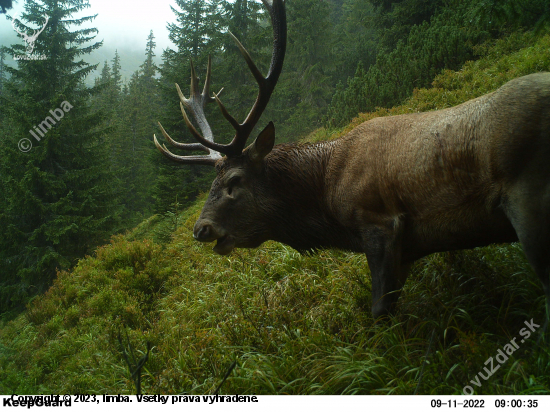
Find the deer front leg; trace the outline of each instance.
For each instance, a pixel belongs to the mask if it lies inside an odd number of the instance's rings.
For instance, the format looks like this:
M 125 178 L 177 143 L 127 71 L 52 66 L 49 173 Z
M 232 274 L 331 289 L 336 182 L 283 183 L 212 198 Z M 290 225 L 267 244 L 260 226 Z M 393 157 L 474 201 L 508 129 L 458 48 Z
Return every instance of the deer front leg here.
M 397 218 L 382 226 L 371 227 L 364 232 L 365 251 L 371 273 L 372 281 L 372 314 L 375 319 L 393 314 L 395 310 L 395 306 L 408 273 L 409 264 L 403 264 L 401 257 L 401 242 L 403 227 L 403 223 Z

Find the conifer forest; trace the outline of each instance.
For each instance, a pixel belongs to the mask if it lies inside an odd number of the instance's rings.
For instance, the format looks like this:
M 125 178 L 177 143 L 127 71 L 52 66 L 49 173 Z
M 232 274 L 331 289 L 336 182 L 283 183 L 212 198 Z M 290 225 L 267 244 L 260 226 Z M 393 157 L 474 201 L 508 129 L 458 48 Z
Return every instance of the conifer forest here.
M 215 168 L 173 163 L 156 149 L 152 135 L 164 141 L 158 122 L 177 142 L 196 143 L 182 116 L 176 84 L 189 96 L 192 61 L 202 86 L 209 58 L 212 63 L 212 87 L 236 120 L 243 121 L 256 99 L 259 88 L 230 32 L 244 45 L 261 72 L 267 74 L 272 56 L 273 35 L 270 18 L 261 0 L 171 0 L 173 19 L 167 26 L 171 46 L 161 49 L 155 31 L 142 40 L 141 66 L 127 77 L 118 51 L 102 62 L 88 58 L 107 44 L 95 25 L 94 0 L 0 0 L 0 24 L 19 33 L 17 42 L 0 41 L 0 394 L 45 393 L 283 394 L 463 394 L 468 384 L 479 394 L 550 394 L 550 345 L 541 346 L 533 336 L 517 349 L 495 374 L 477 386 L 471 383 L 486 361 L 508 343 L 526 321 L 544 322 L 545 304 L 541 285 L 517 242 L 431 255 L 414 263 L 395 317 L 382 325 L 371 317 L 370 278 L 365 255 L 327 249 L 303 255 L 280 243 L 268 242 L 257 249 L 239 249 L 225 257 L 212 254 L 211 246 L 193 241 L 193 228 L 216 174 Z M 276 128 L 276 144 L 318 142 L 341 137 L 364 121 L 381 116 L 444 109 L 493 91 L 511 79 L 532 73 L 550 71 L 550 2 L 546 0 L 286 0 L 287 46 L 283 69 L 272 96 L 252 135 L 253 139 L 271 120 Z M 234 131 L 215 103 L 205 108 L 216 141 L 229 144 Z M 127 355 L 131 352 L 144 361 L 137 373 Z M 24 5 L 24 12 L 16 16 L 11 11 L 14 5 Z

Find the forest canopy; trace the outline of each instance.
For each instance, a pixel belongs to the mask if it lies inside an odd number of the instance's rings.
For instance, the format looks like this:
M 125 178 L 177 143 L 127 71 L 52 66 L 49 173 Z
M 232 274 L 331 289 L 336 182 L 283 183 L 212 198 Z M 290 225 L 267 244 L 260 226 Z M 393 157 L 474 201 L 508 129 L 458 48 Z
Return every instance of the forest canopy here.
M 5 138 L 0 141 L 0 285 L 0 312 L 20 311 L 30 298 L 47 290 L 59 270 L 71 269 L 78 260 L 108 240 L 111 235 L 123 232 L 155 213 L 177 222 L 177 211 L 194 201 L 197 195 L 208 190 L 214 171 L 196 166 L 183 168 L 166 160 L 156 150 L 151 140 L 159 120 L 174 139 L 185 143 L 194 141 L 183 123 L 174 82 L 187 94 L 191 59 L 203 77 L 208 56 L 213 57 L 213 91 L 223 88 L 223 101 L 237 119 L 242 120 L 254 102 L 257 86 L 228 32 L 232 32 L 250 51 L 261 70 L 266 74 L 271 54 L 271 27 L 260 1 L 247 0 L 175 0 L 172 9 L 177 21 L 168 26 L 173 48 L 157 51 L 154 32 L 144 39 L 143 63 L 128 81 L 123 81 L 118 52 L 100 66 L 85 63 L 82 58 L 103 45 L 95 40 L 94 15 L 75 19 L 72 14 L 88 9 L 88 1 L 56 0 L 26 0 L 19 31 L 43 25 L 43 14 L 50 16 L 43 34 L 36 39 L 33 54 L 48 56 L 43 60 L 18 60 L 15 67 L 5 64 L 5 56 L 26 54 L 24 42 L 0 48 L 0 131 Z M 426 87 L 444 70 L 458 70 L 466 61 L 478 59 L 494 40 L 530 30 L 536 35 L 544 31 L 550 20 L 549 2 L 543 0 L 287 0 L 288 46 L 284 69 L 272 99 L 257 127 L 263 127 L 269 119 L 275 122 L 278 142 L 296 141 L 319 128 L 334 129 L 345 125 L 360 113 L 399 105 L 418 88 Z M 207 111 L 215 135 L 224 144 L 232 137 L 227 124 L 214 104 Z M 66 101 L 73 107 L 60 122 L 48 123 L 47 117 Z M 24 153 L 18 143 L 30 138 L 29 130 L 42 135 L 41 141 L 33 140 L 32 150 Z M 90 87 L 86 80 L 97 67 L 102 70 Z M 161 54 L 162 64 L 155 64 L 154 55 Z

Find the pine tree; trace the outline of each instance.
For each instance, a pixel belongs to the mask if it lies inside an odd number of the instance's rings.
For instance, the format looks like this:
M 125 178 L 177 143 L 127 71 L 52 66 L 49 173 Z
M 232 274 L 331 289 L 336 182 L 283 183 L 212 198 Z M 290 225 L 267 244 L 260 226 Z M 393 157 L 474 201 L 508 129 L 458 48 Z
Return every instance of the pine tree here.
M 145 83 L 149 85 L 148 88 L 153 89 L 154 87 L 154 78 L 158 70 L 158 68 L 154 62 L 153 58 L 156 56 L 154 52 L 156 45 L 155 38 L 152 29 L 147 39 L 146 50 L 146 59 L 140 67 L 143 78 Z
M 220 20 L 219 16 L 220 8 L 220 0 L 176 0 L 176 4 L 182 10 L 178 10 L 171 6 L 172 10 L 176 16 L 177 24 L 173 23 L 168 24 L 169 34 L 170 40 L 176 45 L 179 55 L 184 59 L 190 57 L 194 59 L 205 59 L 204 55 L 215 51 L 216 47 L 216 40 L 219 36 Z
M 116 177 L 112 184 L 117 185 L 120 201 L 123 208 L 122 216 L 125 228 L 135 224 L 149 213 L 152 204 L 151 193 L 154 182 L 153 166 L 149 160 L 154 149 L 150 138 L 155 131 L 159 104 L 156 74 L 158 69 L 154 62 L 154 50 L 156 46 L 152 30 L 147 39 L 145 59 L 139 70 L 132 74 L 129 82 L 122 85 L 120 57 L 117 51 L 110 64 L 105 63 L 99 77 L 94 80 L 99 92 L 94 99 L 94 106 L 105 113 L 109 136 L 108 143 L 110 169 Z
M 105 61 L 99 78 L 96 78 L 96 84 L 101 85 L 105 85 L 109 84 L 112 80 L 111 71 L 110 67 L 107 61 Z
M 332 76 L 336 66 L 331 45 L 333 39 L 330 18 L 330 5 L 326 1 L 308 0 L 299 0 L 287 3 L 289 40 L 283 80 L 279 86 L 281 93 L 283 88 L 288 89 L 287 107 L 290 108 L 288 122 L 292 127 L 293 132 L 299 135 L 304 135 L 321 126 L 322 119 L 330 102 L 333 93 Z M 292 98 L 289 106 L 288 97 Z
M 357 69 L 359 62 L 364 69 L 369 67 L 375 63 L 378 39 L 378 34 L 373 25 L 376 14 L 375 10 L 370 0 L 339 0 L 339 10 L 334 6 L 332 16 L 332 24 L 334 27 L 332 35 L 333 42 L 334 58 L 338 68 L 333 75 L 333 84 L 347 81 L 348 77 L 353 77 Z
M 121 70 L 120 57 L 118 53 L 118 50 L 115 50 L 115 55 L 112 61 L 111 74 L 112 80 L 115 90 L 119 92 L 121 91 L 122 83 L 122 77 Z
M 109 126 L 116 117 L 113 111 L 117 108 L 120 92 L 116 90 L 111 71 L 111 68 L 106 60 L 105 61 L 99 77 L 94 80 L 94 85 L 96 92 L 92 100 L 94 108 L 104 112 L 106 125 Z
M 449 1 L 446 8 L 440 8 L 437 1 L 429 4 L 423 0 L 406 0 L 394 4 L 389 9 L 389 3 L 384 1 L 375 1 L 382 9 L 388 8 L 388 16 L 379 20 L 389 26 L 382 29 L 382 37 L 375 63 L 365 69 L 357 70 L 355 77 L 349 79 L 346 88 L 340 87 L 334 96 L 328 112 L 327 126 L 342 126 L 361 111 L 373 111 L 377 107 L 391 107 L 398 104 L 408 97 L 415 88 L 428 86 L 435 76 L 445 69 L 456 70 L 467 60 L 474 56 L 473 45 L 487 39 L 487 33 L 474 26 L 464 30 L 472 3 L 457 0 Z M 410 26 L 411 22 L 420 21 L 431 14 L 430 20 Z M 394 49 L 387 49 L 397 39 Z M 414 13 L 412 9 L 415 4 L 419 7 Z M 400 32 L 403 38 L 394 37 Z
M 550 2 L 547 0 L 480 0 L 473 3 L 468 15 L 472 23 L 490 31 L 495 38 L 510 29 L 515 30 L 521 27 L 526 28 L 534 28 L 537 30 L 550 23 Z
M 121 200 L 126 189 L 122 178 L 124 166 L 121 158 L 123 154 L 122 151 L 121 137 L 123 126 L 120 103 L 122 98 L 120 88 L 116 86 L 112 73 L 111 67 L 108 61 L 105 61 L 99 77 L 94 80 L 94 92 L 91 100 L 93 109 L 98 113 L 101 114 L 103 131 L 108 137 L 104 144 L 108 154 L 105 165 L 113 177 L 110 183 L 111 187 L 115 188 Z M 115 51 L 114 66 L 117 66 L 118 57 Z M 125 217 L 122 211 L 120 216 Z M 118 65 L 120 74 L 120 63 Z
M 412 27 L 419 25 L 430 20 L 430 18 L 445 8 L 451 8 L 454 6 L 453 1 L 443 0 L 371 0 L 371 4 L 378 7 L 379 13 L 377 18 L 372 20 L 375 26 L 379 29 L 380 37 L 378 48 L 384 52 L 388 52 L 394 49 L 399 41 L 406 39 Z M 459 0 L 460 2 L 465 3 L 465 0 Z
M 12 0 L 0 0 L 0 14 L 8 12 L 7 11 L 7 9 L 11 9 L 12 7 Z
M 3 85 L 5 81 L 5 62 L 4 64 L 5 58 L 5 52 L 2 48 L 2 50 L 0 50 L 0 96 L 2 95 L 3 89 Z
M 43 0 L 26 2 L 23 19 L 36 26 L 44 24 L 44 15 L 49 16 L 49 22 L 35 43 L 35 54 L 47 56 L 45 60 L 19 60 L 16 68 L 6 68 L 12 77 L 5 82 L 0 107 L 10 134 L 0 141 L 0 175 L 3 179 L 4 206 L 0 213 L 0 271 L 1 275 L 0 296 L 1 311 L 22 305 L 31 296 L 46 289 L 54 278 L 57 270 L 69 268 L 95 245 L 104 241 L 119 221 L 115 193 L 110 183 L 113 177 L 105 166 L 107 157 L 101 115 L 92 111 L 89 102 L 94 90 L 84 86 L 84 78 L 97 67 L 83 62 L 82 57 L 101 46 L 101 42 L 91 43 L 98 31 L 94 28 L 80 28 L 84 24 L 91 22 L 95 16 L 76 18 L 71 16 L 90 6 L 86 0 Z M 8 54 L 16 55 L 25 53 L 25 47 L 20 43 L 4 49 Z M 20 30 L 31 30 L 25 24 L 19 23 Z M 73 24 L 80 29 L 71 31 Z M 27 151 L 30 142 L 33 147 Z
M 154 40 L 154 35 L 151 30 L 147 40 L 144 63 L 140 66 L 140 70 L 133 74 L 127 86 L 127 92 L 124 96 L 123 113 L 124 127 L 123 146 L 125 164 L 127 168 L 124 178 L 124 186 L 127 188 L 124 203 L 131 219 L 141 218 L 150 211 L 152 204 L 152 192 L 155 181 L 154 176 L 154 170 L 155 166 L 151 161 L 153 154 L 158 154 L 151 140 L 152 133 L 156 133 L 158 127 L 156 123 L 159 116 L 158 82 L 156 76 L 158 68 L 154 62 L 156 44 Z

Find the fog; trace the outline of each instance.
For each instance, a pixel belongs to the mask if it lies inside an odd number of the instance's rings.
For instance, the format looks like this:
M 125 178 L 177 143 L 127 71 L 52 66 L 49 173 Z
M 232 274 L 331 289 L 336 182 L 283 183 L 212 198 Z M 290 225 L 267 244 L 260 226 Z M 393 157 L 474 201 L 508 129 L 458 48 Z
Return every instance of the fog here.
M 95 40 L 104 42 L 101 48 L 84 59 L 91 64 L 100 63 L 97 71 L 88 78 L 88 82 L 98 75 L 105 60 L 111 61 L 117 48 L 121 57 L 122 73 L 128 80 L 131 75 L 145 59 L 145 52 L 146 40 L 151 29 L 153 30 L 157 46 L 155 50 L 157 65 L 160 61 L 161 52 L 168 47 L 174 47 L 168 38 L 167 22 L 176 22 L 175 14 L 170 10 L 170 5 L 177 7 L 174 0 L 139 1 L 127 0 L 89 0 L 90 7 L 78 13 L 75 17 L 80 17 L 98 14 L 94 20 L 79 27 L 84 28 L 96 27 L 99 31 Z M 23 40 L 18 37 L 6 15 L 2 14 L 0 18 L 0 45 L 24 44 Z M 19 18 L 24 10 L 24 0 L 18 0 L 7 14 L 15 18 Z M 7 56 L 7 64 L 14 65 L 13 61 Z M 78 30 L 78 26 L 72 26 L 72 30 Z

